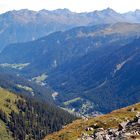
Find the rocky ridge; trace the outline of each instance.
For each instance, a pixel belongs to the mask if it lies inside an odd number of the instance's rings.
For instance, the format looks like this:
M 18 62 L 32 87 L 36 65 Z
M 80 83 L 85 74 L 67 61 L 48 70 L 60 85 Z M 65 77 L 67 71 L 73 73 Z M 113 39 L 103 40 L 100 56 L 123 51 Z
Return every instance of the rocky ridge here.
M 88 131 L 92 131 L 94 132 L 90 135 L 89 135 L 85 133 L 81 135 L 83 136 L 79 139 L 86 140 L 136 140 L 140 139 L 140 113 L 138 113 L 134 118 L 134 119 L 130 121 L 130 120 L 125 121 L 119 124 L 118 126 L 119 127 L 114 129 L 108 128 L 109 129 L 99 128 L 95 129 L 95 132 L 93 127 L 87 127 L 86 129 L 87 133 Z
M 108 114 L 104 115 L 100 115 L 96 117 L 88 117 L 80 119 L 79 119 L 68 125 L 64 126 L 65 127 L 61 130 L 50 135 L 46 136 L 45 140 L 139 140 L 140 138 L 140 103 L 138 103 L 131 106 L 126 107 L 118 110 L 113 111 Z

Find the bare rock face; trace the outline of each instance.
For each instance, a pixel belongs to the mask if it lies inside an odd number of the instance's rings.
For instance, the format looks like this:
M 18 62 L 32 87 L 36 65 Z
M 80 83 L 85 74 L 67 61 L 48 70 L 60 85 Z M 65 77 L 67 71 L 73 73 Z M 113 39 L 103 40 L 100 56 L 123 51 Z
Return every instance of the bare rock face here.
M 140 115 L 136 115 L 134 119 L 132 121 L 128 121 L 120 123 L 118 127 L 118 129 L 113 129 L 109 128 L 106 130 L 102 128 L 97 128 L 92 135 L 87 135 L 85 134 L 83 138 L 82 136 L 82 140 L 137 140 L 137 137 L 140 137 Z M 90 128 L 91 127 L 87 127 L 88 131 L 91 131 Z
M 140 119 L 138 119 L 138 124 L 140 124 Z
M 133 108 L 132 107 L 131 112 L 135 112 L 135 108 Z
M 119 124 L 119 130 L 118 128 L 119 131 L 125 129 L 125 128 L 128 123 L 128 120 L 127 122 L 123 122 Z
M 91 127 L 88 127 L 84 129 L 87 131 L 91 131 L 95 130 Z

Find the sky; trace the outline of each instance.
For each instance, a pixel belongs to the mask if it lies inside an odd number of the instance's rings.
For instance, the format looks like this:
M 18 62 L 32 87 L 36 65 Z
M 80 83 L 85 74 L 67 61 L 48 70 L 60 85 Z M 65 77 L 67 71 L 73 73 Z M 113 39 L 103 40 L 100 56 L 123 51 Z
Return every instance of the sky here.
M 4 13 L 4 12 L 12 10 L 27 9 L 33 10 L 37 11 L 43 9 L 51 10 L 63 8 L 67 8 L 74 12 L 88 12 L 96 10 L 100 10 L 105 9 L 109 7 L 120 13 L 124 13 L 130 11 L 135 11 L 136 9 L 140 9 L 140 0 L 0 0 L 0 13 Z

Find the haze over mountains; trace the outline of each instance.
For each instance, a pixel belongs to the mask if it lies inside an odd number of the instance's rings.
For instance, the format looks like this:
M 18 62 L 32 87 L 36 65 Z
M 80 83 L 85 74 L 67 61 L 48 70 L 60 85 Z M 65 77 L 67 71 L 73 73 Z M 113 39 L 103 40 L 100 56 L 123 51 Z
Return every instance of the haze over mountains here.
M 111 23 L 122 22 L 139 23 L 140 21 L 140 13 L 139 9 L 134 12 L 130 12 L 122 14 L 118 13 L 113 10 L 109 8 L 101 11 L 95 11 L 87 13 L 76 13 L 72 12 L 67 9 L 60 9 L 52 11 L 44 10 L 38 11 L 38 12 L 25 9 L 17 11 L 10 11 L 0 15 L 0 45 L 1 43 L 0 50 L 1 50 L 7 45 L 13 43 L 24 42 L 34 40 L 40 37 L 42 37 L 56 31 L 61 31 L 69 29 L 78 26 L 83 26 L 99 24 Z
M 78 13 L 72 12 L 67 9 L 58 9 L 53 11 L 43 10 L 37 12 L 25 9 L 17 11 L 10 11 L 0 15 L 0 98 L 3 100 L 0 103 L 0 124 L 2 124 L 2 130 L 0 130 L 0 139 L 6 139 L 10 140 L 23 138 L 20 140 L 30 139 L 39 140 L 43 138 L 48 134 L 61 129 L 67 124 L 74 120 L 78 117 L 93 116 L 110 112 L 113 110 L 140 102 L 140 17 L 140 10 L 135 11 L 122 14 L 118 13 L 111 9 L 109 8 L 100 11 L 95 11 L 88 13 Z M 135 111 L 140 109 L 133 109 L 131 114 L 134 115 L 133 110 Z M 120 115 L 118 119 L 125 120 Z M 130 113 L 130 111 L 126 108 L 125 112 Z M 3 97 L 7 94 L 12 96 Z M 66 137 L 62 137 L 60 139 L 62 140 Z
M 64 32 L 60 32 L 53 33 L 47 36 L 34 41 L 25 43 L 13 44 L 8 46 L 1 52 L 0 57 L 1 66 L 5 68 L 10 68 L 15 69 L 17 73 L 23 75 L 32 80 L 36 77 L 44 75 L 45 77 L 42 82 L 46 85 L 48 85 L 54 90 L 58 93 L 56 98 L 56 102 L 60 103 L 61 106 L 75 109 L 79 112 L 81 112 L 82 104 L 86 104 L 87 106 L 86 113 L 94 111 L 108 112 L 115 109 L 131 104 L 138 102 L 140 100 L 139 95 L 139 84 L 140 80 L 137 76 L 139 73 L 139 48 L 140 24 L 128 23 L 115 23 L 113 24 L 103 24 L 86 27 L 80 27 L 74 28 Z M 21 64 L 25 66 L 21 69 L 15 68 L 12 67 L 12 64 Z M 77 101 L 73 104 L 68 104 L 65 102 L 73 100 Z M 87 108 L 93 103 L 94 108 Z M 130 70 L 131 66 L 133 69 Z

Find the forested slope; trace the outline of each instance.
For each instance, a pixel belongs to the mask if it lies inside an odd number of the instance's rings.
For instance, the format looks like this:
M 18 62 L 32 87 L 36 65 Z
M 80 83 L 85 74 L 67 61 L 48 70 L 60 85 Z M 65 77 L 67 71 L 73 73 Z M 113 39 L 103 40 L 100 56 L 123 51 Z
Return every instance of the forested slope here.
M 19 140 L 31 139 L 38 140 L 42 139 L 44 136 L 55 131 L 57 131 L 62 128 L 62 126 L 73 121 L 76 117 L 59 108 L 55 106 L 44 103 L 39 102 L 29 98 L 21 97 L 18 95 L 12 93 L 4 89 L 0 88 L 0 119 L 1 125 L 0 134 L 0 138 L 3 140 L 10 140 L 14 139 Z

